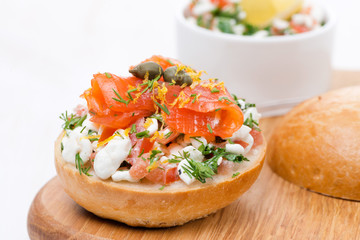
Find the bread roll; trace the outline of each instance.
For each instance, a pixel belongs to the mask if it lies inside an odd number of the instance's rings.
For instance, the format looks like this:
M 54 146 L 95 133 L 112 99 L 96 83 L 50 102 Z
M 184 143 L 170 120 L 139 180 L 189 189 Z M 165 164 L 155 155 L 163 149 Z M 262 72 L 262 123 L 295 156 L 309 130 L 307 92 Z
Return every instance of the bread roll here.
M 120 221 L 132 226 L 153 227 L 168 227 L 177 225 L 181 225 L 189 221 L 206 216 L 226 206 L 235 200 L 247 190 L 255 181 L 259 174 L 262 167 L 265 155 L 266 142 L 252 150 L 252 162 L 241 162 L 241 168 L 237 170 L 241 173 L 235 177 L 231 177 L 234 171 L 225 176 L 218 174 L 214 176 L 214 180 L 204 184 L 198 183 L 194 183 L 188 186 L 180 181 L 175 182 L 161 190 L 159 188 L 161 185 L 143 181 L 139 183 L 105 181 L 93 176 L 80 175 L 78 171 L 73 164 L 65 162 L 61 154 L 61 140 L 64 134 L 61 134 L 55 144 L 55 163 L 57 172 L 65 191 L 81 206 L 93 213 L 101 217 Z
M 333 91 L 308 100 L 297 106 L 287 114 L 283 118 L 274 130 L 269 145 L 267 156 L 268 162 L 273 171 L 285 179 L 298 185 L 316 192 L 340 198 L 355 200 L 360 200 L 360 86 L 356 86 Z

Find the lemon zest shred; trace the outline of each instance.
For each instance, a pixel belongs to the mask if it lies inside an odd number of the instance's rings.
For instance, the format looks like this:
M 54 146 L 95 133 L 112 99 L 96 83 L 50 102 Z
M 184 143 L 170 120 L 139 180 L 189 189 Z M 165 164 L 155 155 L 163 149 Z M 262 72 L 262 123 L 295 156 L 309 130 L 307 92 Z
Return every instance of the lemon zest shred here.
M 154 140 L 160 136 L 158 131 L 157 130 L 151 138 L 150 141 L 153 142 Z
M 99 135 L 91 135 L 89 136 L 84 136 L 80 138 L 81 140 L 84 139 L 93 139 L 98 138 L 101 136 Z
M 150 127 L 153 122 L 154 121 L 150 118 L 147 118 L 144 124 L 144 128 L 147 129 Z
M 145 169 L 149 172 L 157 168 L 159 165 L 158 161 L 155 161 Z
M 158 87 L 158 91 L 157 100 L 158 98 L 161 102 L 162 105 L 166 100 L 166 95 L 168 91 L 167 86 L 166 88 L 165 83 L 163 83 L 162 86 L 162 88 Z
M 185 88 L 187 85 L 187 83 L 183 83 L 181 86 L 181 88 Z
M 98 142 L 97 147 L 98 148 L 105 145 L 106 144 L 112 140 L 117 136 L 121 137 L 123 136 L 119 134 L 115 134 L 111 136 L 104 140 L 100 142 Z
M 127 138 L 129 135 L 129 133 L 131 129 L 130 126 L 128 129 L 127 127 L 124 131 L 124 134 Z
M 168 105 L 173 106 L 175 106 L 178 102 L 179 104 L 181 100 L 182 101 L 186 100 L 186 96 L 184 92 L 182 90 L 178 95 L 178 97 L 170 104 Z
M 186 104 L 190 102 L 190 100 L 192 99 L 188 98 L 184 100 L 179 104 L 179 108 L 183 108 Z

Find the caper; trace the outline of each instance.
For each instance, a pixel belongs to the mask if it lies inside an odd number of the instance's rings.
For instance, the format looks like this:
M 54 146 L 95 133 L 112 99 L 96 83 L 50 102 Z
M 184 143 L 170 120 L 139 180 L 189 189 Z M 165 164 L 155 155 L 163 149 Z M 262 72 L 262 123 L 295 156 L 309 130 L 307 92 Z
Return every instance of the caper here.
M 158 64 L 154 62 L 150 61 L 148 62 L 140 63 L 132 69 L 129 70 L 129 72 L 134 76 L 142 79 L 146 79 L 145 78 L 146 73 L 148 73 L 148 79 L 150 80 L 154 79 L 160 75 L 160 77 L 164 74 L 162 67 Z
M 171 84 L 172 80 L 174 80 L 176 85 L 183 85 L 185 82 L 188 86 L 192 84 L 192 79 L 188 73 L 187 74 L 185 70 L 181 70 L 177 72 L 177 66 L 172 66 L 174 67 L 169 67 L 165 70 L 164 75 L 164 81 L 166 82 L 170 82 Z

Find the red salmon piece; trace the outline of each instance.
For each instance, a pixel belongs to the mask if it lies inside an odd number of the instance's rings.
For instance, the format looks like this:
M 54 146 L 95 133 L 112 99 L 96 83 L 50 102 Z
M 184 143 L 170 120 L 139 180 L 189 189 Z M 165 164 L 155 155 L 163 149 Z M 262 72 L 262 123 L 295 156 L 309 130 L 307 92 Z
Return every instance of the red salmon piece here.
M 263 137 L 260 131 L 253 129 L 250 131 L 250 135 L 253 137 L 254 141 L 252 148 L 253 148 L 262 144 L 263 144 Z
M 245 149 L 245 148 L 250 144 L 246 142 L 241 140 L 236 140 L 238 141 L 234 141 L 234 143 L 239 144 Z
M 96 115 L 92 116 L 91 121 L 98 124 L 103 125 L 110 128 L 117 129 L 121 128 L 122 129 L 126 128 L 137 120 L 137 119 L 142 118 L 148 116 L 152 114 L 152 112 L 144 110 L 138 111 L 133 113 L 131 112 L 115 112 L 111 111 L 109 115 L 105 116 Z

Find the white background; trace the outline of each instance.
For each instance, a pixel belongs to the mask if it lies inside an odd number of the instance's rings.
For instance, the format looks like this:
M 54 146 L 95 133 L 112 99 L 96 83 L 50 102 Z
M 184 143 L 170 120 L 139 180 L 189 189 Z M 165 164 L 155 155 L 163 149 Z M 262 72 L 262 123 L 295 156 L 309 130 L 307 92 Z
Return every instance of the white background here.
M 32 200 L 39 189 L 56 174 L 53 162 L 53 143 L 60 131 L 61 122 L 58 118 L 59 114 L 72 106 L 83 90 L 89 87 L 92 73 L 108 71 L 119 75 L 127 74 L 128 66 L 136 63 L 154 54 L 176 57 L 174 21 L 174 13 L 184 0 L 133 0 L 129 1 L 119 0 L 115 1 L 85 0 L 80 1 L 12 0 L 0 0 L 0 123 L 1 129 L 0 182 L 0 239 L 27 239 L 26 220 L 28 210 Z M 335 41 L 333 65 L 335 69 L 360 70 L 360 18 L 359 14 L 360 0 L 345 0 L 341 1 L 329 0 L 326 3 L 332 5 L 338 16 L 338 27 Z

